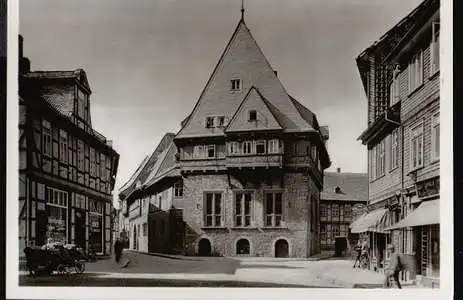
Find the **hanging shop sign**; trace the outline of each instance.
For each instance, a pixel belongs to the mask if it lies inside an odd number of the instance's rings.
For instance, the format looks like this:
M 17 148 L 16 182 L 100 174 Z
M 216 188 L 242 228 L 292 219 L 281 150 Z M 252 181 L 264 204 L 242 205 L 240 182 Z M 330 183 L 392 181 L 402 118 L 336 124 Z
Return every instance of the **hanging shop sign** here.
M 439 195 L 440 186 L 440 182 L 439 178 L 435 178 L 421 182 L 416 183 L 416 187 L 418 198 L 424 198 L 432 196 L 436 196 Z

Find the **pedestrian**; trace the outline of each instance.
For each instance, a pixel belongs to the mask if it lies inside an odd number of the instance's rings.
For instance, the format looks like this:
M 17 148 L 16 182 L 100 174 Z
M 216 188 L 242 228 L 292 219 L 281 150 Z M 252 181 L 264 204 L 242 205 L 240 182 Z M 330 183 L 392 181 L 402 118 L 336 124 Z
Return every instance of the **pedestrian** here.
M 361 250 L 361 256 L 366 257 L 364 258 L 368 258 L 369 256 L 369 245 L 368 241 L 366 237 L 364 237 Z
M 388 253 L 389 253 L 390 259 L 388 264 L 385 270 L 385 276 L 384 287 L 389 289 L 390 285 L 390 280 L 393 279 L 396 283 L 397 287 L 400 289 L 402 288 L 399 279 L 399 275 L 402 270 L 403 270 L 403 266 L 401 262 L 399 254 L 394 252 L 394 246 L 390 244 L 387 249 Z
M 362 247 L 361 241 L 360 238 L 357 242 L 357 243 L 354 248 L 354 251 L 356 251 L 356 258 L 354 262 L 353 268 L 355 268 L 358 261 L 359 268 L 361 264 L 360 257 L 361 259 Z
M 120 238 L 117 238 L 114 245 L 115 256 L 115 260 L 118 264 L 119 263 L 122 251 L 122 241 L 121 243 Z

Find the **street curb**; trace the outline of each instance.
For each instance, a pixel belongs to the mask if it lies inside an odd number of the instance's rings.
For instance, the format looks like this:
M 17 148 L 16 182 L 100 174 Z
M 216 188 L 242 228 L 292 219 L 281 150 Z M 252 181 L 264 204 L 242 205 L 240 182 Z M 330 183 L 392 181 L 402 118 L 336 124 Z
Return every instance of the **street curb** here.
M 184 257 L 170 256 L 172 255 L 158 253 L 148 252 L 132 250 L 125 250 L 128 252 L 140 254 L 152 256 L 154 256 L 171 259 L 178 260 L 184 260 L 199 261 L 203 261 L 200 259 L 188 258 Z

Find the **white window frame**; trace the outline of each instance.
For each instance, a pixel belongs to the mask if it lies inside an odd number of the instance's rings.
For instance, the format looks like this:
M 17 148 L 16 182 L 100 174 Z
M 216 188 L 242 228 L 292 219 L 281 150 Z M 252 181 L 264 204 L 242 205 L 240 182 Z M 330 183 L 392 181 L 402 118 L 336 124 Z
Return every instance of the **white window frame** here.
M 376 179 L 376 146 L 375 146 L 370 149 L 370 180 L 372 180 Z
M 216 158 L 217 155 L 216 150 L 216 145 L 214 144 L 212 145 L 207 145 L 206 148 L 206 152 L 207 158 Z M 209 152 L 212 148 L 213 152 L 214 155 L 213 156 L 209 156 Z
M 379 177 L 385 175 L 386 163 L 386 154 L 385 139 L 384 139 L 378 144 L 379 150 L 379 170 L 378 168 L 379 174 L 378 172 Z
M 413 171 L 422 167 L 423 167 L 424 163 L 423 161 L 424 159 L 424 153 L 423 155 L 424 147 L 424 125 L 421 121 L 419 124 L 417 124 L 411 128 L 410 129 L 410 155 L 409 159 L 410 167 L 410 171 Z M 416 150 L 417 148 L 417 153 L 414 152 L 414 148 L 413 145 L 416 140 L 417 145 Z M 414 159 L 416 154 L 420 154 L 419 155 L 416 160 L 418 162 L 414 165 Z M 421 159 L 421 163 L 418 163 L 420 161 Z M 418 146 L 421 145 L 421 147 Z
M 42 125 L 42 152 L 45 156 L 47 156 L 51 157 L 52 155 L 52 138 L 51 125 L 49 121 L 43 120 Z
M 198 159 L 200 159 L 204 157 L 204 146 L 202 145 L 195 145 L 193 149 L 193 158 Z
M 221 191 L 206 191 L 208 192 L 204 192 L 204 210 L 203 227 L 220 227 L 222 226 L 224 221 L 223 218 L 223 192 Z M 207 195 L 212 195 L 212 201 L 211 214 L 208 214 L 207 209 Z M 220 212 L 216 214 L 216 205 L 217 195 L 220 195 Z M 208 225 L 207 220 L 208 216 L 212 218 L 212 221 L 210 225 Z M 216 218 L 216 217 L 220 217 L 220 221 L 217 225 Z
M 228 142 L 228 148 L 229 154 L 234 155 L 240 154 L 240 146 L 239 142 Z
M 240 91 L 242 88 L 241 79 L 234 78 L 236 79 L 231 79 L 230 82 L 230 90 L 233 91 Z
M 430 48 L 430 76 L 434 75 L 436 73 L 440 70 L 440 22 L 433 22 L 432 25 L 432 38 Z
M 64 163 L 67 163 L 68 159 L 67 160 L 68 153 L 68 149 L 67 134 L 64 130 L 60 130 L 59 152 L 60 157 L 60 161 Z
M 390 136 L 390 156 L 389 154 L 390 159 L 389 170 L 391 171 L 397 168 L 399 164 L 399 141 L 398 128 L 397 128 L 392 131 L 392 132 Z
M 433 161 L 435 161 L 439 160 L 440 154 L 440 114 L 439 112 L 432 114 L 431 133 L 431 156 Z M 437 140 L 437 135 L 438 137 L 439 142 L 435 141 Z
M 421 49 L 411 58 L 408 69 L 409 85 L 409 94 L 410 94 L 420 87 L 423 83 L 424 72 L 423 63 L 423 52 Z
M 272 139 L 268 141 L 267 153 L 268 152 L 270 154 L 276 154 L 280 153 L 280 149 L 279 140 L 277 139 Z
M 392 106 L 399 102 L 400 102 L 400 81 L 398 77 L 400 71 L 398 66 L 397 65 L 393 72 L 393 76 L 392 81 L 389 88 L 390 90 L 390 106 Z
M 205 122 L 205 128 L 214 128 L 215 126 L 215 117 L 211 116 L 207 116 Z M 211 122 L 209 125 L 209 121 Z
M 267 153 L 267 149 L 266 144 L 267 144 L 265 140 L 258 140 L 254 142 L 256 143 L 255 144 L 256 154 L 265 154 Z M 257 146 L 259 145 L 263 145 L 264 149 L 264 151 L 262 153 L 258 153 L 257 150 Z
M 242 191 L 235 191 L 234 194 L 234 205 L 233 209 L 234 223 L 234 227 L 251 227 L 253 223 L 253 211 L 254 195 L 254 191 L 244 190 Z M 250 195 L 249 206 L 249 212 L 246 214 L 245 210 L 246 200 L 246 195 Z M 240 210 L 239 213 L 236 209 L 237 203 L 239 200 L 240 204 Z M 241 224 L 238 224 L 238 218 L 241 218 Z M 247 225 L 246 222 L 246 218 L 249 218 L 249 222 Z M 242 196 L 238 201 L 238 194 Z
M 85 169 L 85 145 L 83 141 L 79 139 L 77 142 L 77 159 L 78 161 L 77 166 L 79 171 L 84 171 Z
M 253 152 L 253 142 L 251 141 L 243 141 L 242 144 L 242 154 L 253 154 L 254 150 Z M 248 148 L 249 148 L 249 151 L 245 150 Z M 249 147 L 245 146 L 248 145 L 249 145 Z
M 285 219 L 285 206 L 284 195 L 283 191 L 265 191 L 264 194 L 264 203 L 263 207 L 264 211 L 264 218 L 263 223 L 264 221 L 264 227 L 284 227 Z M 279 214 L 275 213 L 276 209 L 276 194 L 280 194 L 281 196 L 281 213 Z M 271 194 L 272 196 L 272 213 L 267 214 L 267 195 L 268 195 Z M 267 223 L 267 217 L 271 217 L 271 223 L 269 226 Z M 275 218 L 280 217 L 280 223 L 279 225 L 275 224 L 277 223 Z
M 257 120 L 257 110 L 255 109 L 252 109 L 248 110 L 248 121 L 251 122 L 256 122 Z M 253 118 L 251 118 L 251 113 L 255 114 L 255 119 Z
M 217 125 L 215 126 L 220 127 L 225 127 L 225 121 L 226 123 L 225 116 L 217 116 L 217 123 L 216 121 Z
M 184 190 L 183 181 L 180 181 L 174 184 L 174 197 L 177 198 L 183 198 Z

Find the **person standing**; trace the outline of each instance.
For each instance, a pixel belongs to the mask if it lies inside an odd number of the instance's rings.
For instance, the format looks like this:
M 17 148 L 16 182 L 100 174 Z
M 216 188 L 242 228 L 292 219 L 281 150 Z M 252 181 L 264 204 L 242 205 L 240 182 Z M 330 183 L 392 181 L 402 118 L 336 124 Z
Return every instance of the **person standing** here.
M 354 262 L 353 268 L 355 268 L 358 261 L 359 268 L 361 264 L 361 263 L 360 259 L 362 251 L 362 245 L 360 239 L 357 242 L 357 243 L 354 248 L 354 249 L 356 252 L 356 258 Z
M 399 279 L 399 275 L 402 270 L 403 270 L 403 266 L 401 262 L 400 257 L 394 250 L 394 246 L 392 245 L 388 245 L 387 250 L 390 254 L 390 259 L 388 264 L 385 270 L 385 276 L 384 287 L 389 288 L 390 286 L 390 280 L 393 279 L 396 283 L 397 287 L 400 289 L 402 288 Z
M 114 245 L 115 256 L 115 260 L 118 264 L 119 263 L 122 251 L 122 244 L 119 238 L 118 237 Z

